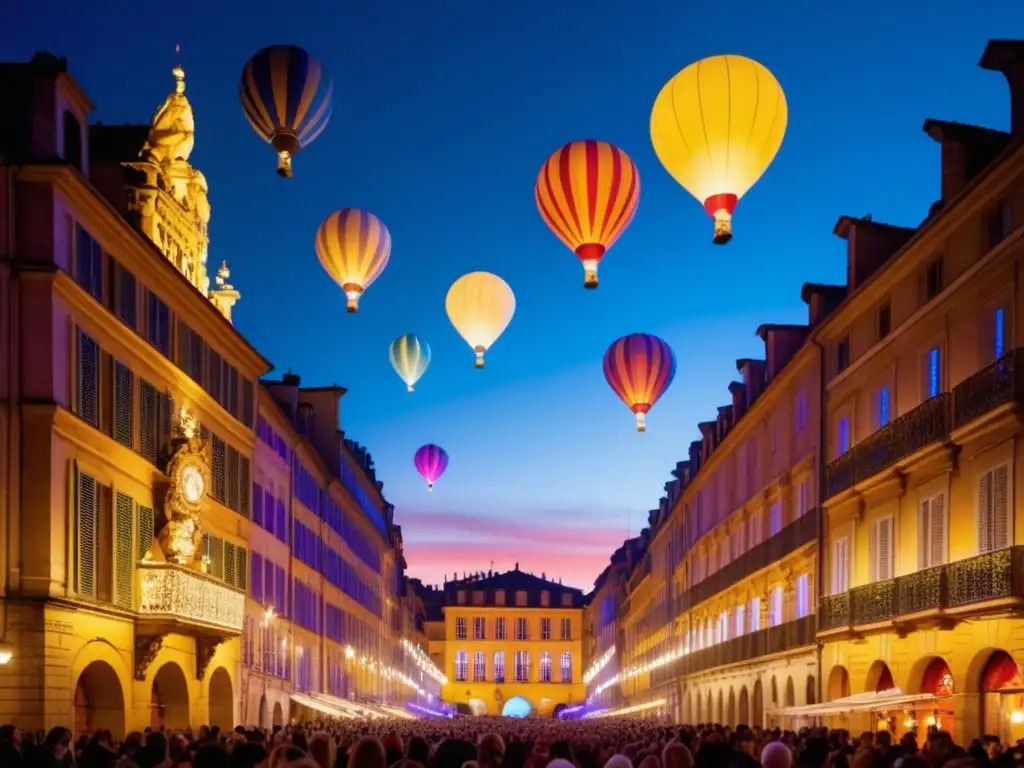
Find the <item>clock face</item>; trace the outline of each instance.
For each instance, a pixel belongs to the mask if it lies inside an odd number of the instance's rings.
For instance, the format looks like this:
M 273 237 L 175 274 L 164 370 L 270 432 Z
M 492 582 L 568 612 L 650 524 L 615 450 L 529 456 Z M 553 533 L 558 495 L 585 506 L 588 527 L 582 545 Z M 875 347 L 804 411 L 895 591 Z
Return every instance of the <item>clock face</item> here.
M 204 476 L 200 469 L 194 465 L 188 465 L 181 471 L 180 481 L 184 498 L 191 504 L 197 504 L 204 498 L 206 491 L 206 485 Z

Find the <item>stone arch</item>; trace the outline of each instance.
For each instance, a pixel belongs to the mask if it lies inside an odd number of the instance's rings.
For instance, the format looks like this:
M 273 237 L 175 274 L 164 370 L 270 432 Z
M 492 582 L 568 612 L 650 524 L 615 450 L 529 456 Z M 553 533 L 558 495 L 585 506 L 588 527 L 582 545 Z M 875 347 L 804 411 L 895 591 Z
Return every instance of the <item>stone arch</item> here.
M 750 725 L 763 726 L 764 713 L 763 690 L 762 680 L 759 677 L 755 682 L 753 689 L 752 714 Z
M 284 716 L 283 707 L 279 701 L 274 704 L 272 719 L 272 726 L 284 726 Z
M 728 698 L 727 724 L 734 726 L 737 724 L 737 707 L 736 696 L 734 688 L 730 686 Z
M 107 640 L 98 639 L 89 642 L 78 652 L 72 665 L 71 678 L 73 689 L 77 691 L 78 684 L 86 670 L 95 662 L 101 661 L 113 672 L 116 682 L 116 689 L 123 711 L 127 709 L 126 685 L 122 681 L 130 681 L 130 675 L 121 655 Z M 104 721 L 117 720 L 113 724 L 104 726 L 109 729 L 116 738 L 122 738 L 127 731 L 126 713 L 122 711 L 120 718 L 113 717 L 109 712 L 102 713 Z M 93 679 L 91 671 L 86 685 Z M 79 715 L 76 709 L 75 716 Z
M 773 674 L 770 681 L 770 702 L 773 708 L 778 707 L 779 703 L 778 687 L 776 678 Z
M 738 710 L 738 724 L 750 725 L 749 699 L 749 694 L 746 686 L 742 686 L 740 690 Z
M 707 706 L 705 716 L 706 714 L 706 722 L 713 723 L 714 719 L 714 705 L 712 693 L 709 689 L 707 695 L 706 702 Z
M 816 679 L 814 675 L 808 675 L 805 687 L 805 704 L 812 705 L 816 703 L 817 696 L 816 683 Z
M 944 657 L 933 655 L 920 658 L 912 667 L 906 690 L 915 693 L 939 693 L 941 689 L 951 684 L 955 688 L 955 681 L 952 677 L 949 666 Z
M 121 682 L 114 668 L 105 660 L 97 659 L 87 664 L 77 677 L 74 692 L 74 729 L 76 735 L 93 733 L 98 729 L 107 729 L 118 739 L 125 734 L 126 716 L 125 698 Z
M 723 691 L 719 688 L 717 699 L 717 723 L 725 723 L 724 702 Z
M 835 665 L 830 671 L 825 694 L 825 701 L 831 701 L 837 699 L 846 697 L 850 695 L 850 680 L 848 671 L 843 665 Z
M 978 715 L 978 733 L 1004 736 L 1013 744 L 1024 732 L 1024 724 L 1012 722 L 1010 715 L 1020 710 L 1024 697 L 1020 692 L 1024 687 L 1024 682 L 1019 665 L 1009 653 L 1001 649 L 986 648 L 974 657 L 970 665 L 965 687 L 972 691 L 975 685 L 980 693 L 980 705 Z
M 190 698 L 187 679 L 180 666 L 175 661 L 166 661 L 153 677 L 151 692 L 151 727 L 158 729 L 162 727 L 168 729 L 182 729 L 190 726 Z
M 864 692 L 877 692 L 889 690 L 895 687 L 894 679 L 888 664 L 882 660 L 876 660 L 869 668 L 865 681 Z
M 787 677 L 785 692 L 785 707 L 791 707 L 796 705 L 795 694 L 795 685 L 791 675 Z
M 261 694 L 258 712 L 258 723 L 260 728 L 267 728 L 270 724 L 267 720 L 267 716 L 268 702 L 265 694 Z
M 209 724 L 219 726 L 222 732 L 226 733 L 235 727 L 233 684 L 230 675 L 224 667 L 219 667 L 210 675 L 209 682 L 208 698 L 209 706 Z
M 703 701 L 699 690 L 695 692 L 691 692 L 691 708 L 695 702 L 694 719 L 695 723 L 704 723 L 703 714 Z

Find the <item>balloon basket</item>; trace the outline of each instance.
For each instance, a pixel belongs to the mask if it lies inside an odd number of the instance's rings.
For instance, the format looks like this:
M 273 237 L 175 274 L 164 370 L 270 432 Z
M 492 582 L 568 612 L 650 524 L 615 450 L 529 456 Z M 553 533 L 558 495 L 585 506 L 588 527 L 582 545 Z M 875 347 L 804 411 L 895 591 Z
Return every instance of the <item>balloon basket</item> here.
M 293 174 L 292 169 L 291 155 L 287 152 L 279 152 L 278 157 L 277 174 L 283 178 L 292 178 Z
M 716 218 L 715 221 L 713 243 L 717 245 L 724 245 L 731 241 L 732 237 L 731 221 L 726 218 Z

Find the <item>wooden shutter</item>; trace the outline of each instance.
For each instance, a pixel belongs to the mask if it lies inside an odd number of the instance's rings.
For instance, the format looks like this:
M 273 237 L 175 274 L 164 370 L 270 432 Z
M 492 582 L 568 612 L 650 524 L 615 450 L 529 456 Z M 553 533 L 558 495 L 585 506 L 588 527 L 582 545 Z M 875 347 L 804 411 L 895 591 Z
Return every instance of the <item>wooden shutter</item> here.
M 78 555 L 77 560 L 77 591 L 79 595 L 97 597 L 97 584 L 98 537 L 100 496 L 98 483 L 93 476 L 79 471 L 77 484 L 76 513 Z
M 873 581 L 881 581 L 891 579 L 893 575 L 892 559 L 893 555 L 893 519 L 890 515 L 876 520 L 871 529 L 871 548 L 873 567 Z
M 235 586 L 246 591 L 248 587 L 248 551 L 242 546 L 236 547 L 236 581 Z
M 227 379 L 228 388 L 226 406 L 227 410 L 234 416 L 238 418 L 240 414 L 239 407 L 239 377 L 238 370 L 232 366 L 229 366 L 229 375 Z
M 137 560 L 143 560 L 153 543 L 155 536 L 155 515 L 152 507 L 138 505 L 138 523 Z
M 240 484 L 239 471 L 239 461 L 240 457 L 238 451 L 229 445 L 226 450 L 226 505 L 233 510 L 239 511 L 239 488 Z
M 213 349 L 208 348 L 208 366 L 206 388 L 209 393 L 218 403 L 222 402 L 223 360 Z
M 79 329 L 78 334 L 78 373 L 77 382 L 78 386 L 77 409 L 78 415 L 87 423 L 98 428 L 100 417 L 100 349 L 98 343 L 84 332 Z
M 844 536 L 833 541 L 832 573 L 832 594 L 840 594 L 848 591 L 849 545 L 849 538 Z
M 931 552 L 932 545 L 931 498 L 926 498 L 919 501 L 918 514 L 918 569 L 930 568 L 932 559 Z
M 225 557 L 224 542 L 220 537 L 209 535 L 208 540 L 208 556 L 210 560 L 209 569 L 210 574 L 219 579 L 225 579 Z
M 120 264 L 115 261 L 115 278 L 116 304 L 115 311 L 120 320 L 134 330 L 137 330 L 137 282 L 135 276 Z
M 931 498 L 931 508 L 929 552 L 929 567 L 945 564 L 948 559 L 948 534 L 947 515 L 944 492 Z
M 232 586 L 237 586 L 237 548 L 232 542 L 224 542 L 223 549 L 223 578 L 226 583 Z
M 133 418 L 134 414 L 134 374 L 127 366 L 115 359 L 113 368 L 114 372 L 114 413 L 113 436 L 116 441 L 127 447 L 132 448 L 134 444 Z
M 158 391 L 148 382 L 142 379 L 140 389 L 140 449 L 142 457 L 156 466 L 159 453 L 159 400 Z
M 133 608 L 133 559 L 135 552 L 133 547 L 134 501 L 131 496 L 117 491 L 115 507 L 115 534 L 114 538 L 115 550 L 114 601 L 120 607 L 128 609 Z
M 247 379 L 243 379 L 242 386 L 242 408 L 241 419 L 246 426 L 252 427 L 254 409 L 254 386 L 252 381 Z
M 993 548 L 997 550 L 1009 547 L 1011 542 L 1010 531 L 1010 519 L 1009 468 L 1007 464 L 1003 464 L 992 470 L 993 479 L 992 484 L 992 504 Z
M 215 434 L 211 434 L 212 454 L 212 482 L 211 495 L 222 503 L 226 502 L 227 477 L 226 476 L 226 443 Z

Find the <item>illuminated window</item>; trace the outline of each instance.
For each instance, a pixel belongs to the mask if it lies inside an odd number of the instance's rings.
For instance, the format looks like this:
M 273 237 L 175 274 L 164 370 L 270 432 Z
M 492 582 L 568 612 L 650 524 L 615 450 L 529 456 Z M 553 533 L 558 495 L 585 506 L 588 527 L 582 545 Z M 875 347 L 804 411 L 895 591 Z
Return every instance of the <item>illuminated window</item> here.
M 530 666 L 531 660 L 529 651 L 517 651 L 515 654 L 515 682 L 529 682 Z
M 540 682 L 551 683 L 552 661 L 550 652 L 545 651 L 540 654 Z
M 486 631 L 485 632 L 486 622 L 485 617 L 474 617 L 474 640 L 481 640 L 485 639 Z
M 782 514 L 781 501 L 777 499 L 771 503 L 769 511 L 770 523 L 770 535 L 774 535 L 780 532 L 782 528 Z
M 529 640 L 527 619 L 522 617 L 516 618 L 516 640 Z
M 572 639 L 572 620 L 569 618 L 563 618 L 561 621 L 561 640 L 568 640 Z
M 741 604 L 735 607 L 735 633 L 737 637 L 745 633 L 745 606 Z
M 840 594 L 846 592 L 849 587 L 849 548 L 850 538 L 845 536 L 834 539 L 831 565 L 832 571 L 832 594 Z
M 456 639 L 462 640 L 467 639 L 468 635 L 467 630 L 467 621 L 465 617 L 456 617 L 455 634 Z
M 780 586 L 773 588 L 770 594 L 769 615 L 769 627 L 777 626 L 783 623 L 783 588 Z
M 877 420 L 879 428 L 887 425 L 890 421 L 890 399 L 888 387 L 884 386 L 879 389 L 877 404 Z
M 796 618 L 800 619 L 809 615 L 809 575 L 806 574 L 799 576 L 796 582 Z
M 551 618 L 541 618 L 541 640 L 551 640 Z M 527 639 L 524 637 L 517 637 L 517 639 Z
M 565 651 L 561 653 L 560 662 L 560 681 L 564 683 L 572 682 L 572 656 L 570 652 Z
M 838 420 L 837 439 L 837 443 L 838 455 L 842 455 L 849 451 L 851 438 L 850 429 L 850 416 L 844 415 Z
M 939 347 L 935 347 L 928 351 L 927 362 L 927 385 L 928 397 L 931 398 L 938 396 L 941 391 L 941 352 Z
M 996 359 L 1002 357 L 1005 352 L 1005 311 L 1002 307 L 995 309 L 994 318 L 994 355 Z
M 506 618 L 502 617 L 498 617 L 496 620 L 496 626 L 495 639 L 499 640 L 503 640 L 507 639 Z
M 505 660 L 504 651 L 496 651 L 493 656 L 494 674 L 494 683 L 505 683 Z
M 486 676 L 485 655 L 483 651 L 474 652 L 473 682 L 485 682 Z
M 456 651 L 455 662 L 455 680 L 458 681 L 463 682 L 468 680 L 468 651 Z

